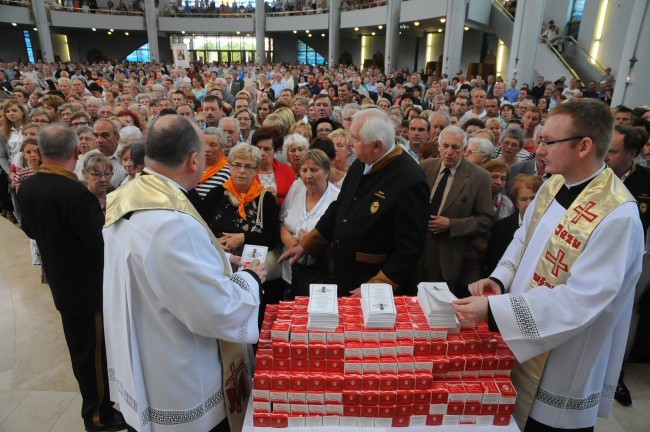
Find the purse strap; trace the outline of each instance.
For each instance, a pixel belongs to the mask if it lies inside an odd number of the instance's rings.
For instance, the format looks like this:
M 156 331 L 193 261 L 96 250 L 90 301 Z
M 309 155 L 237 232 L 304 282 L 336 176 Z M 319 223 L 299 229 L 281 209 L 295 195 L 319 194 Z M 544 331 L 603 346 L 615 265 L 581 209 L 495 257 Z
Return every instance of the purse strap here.
M 263 206 L 264 198 L 267 192 L 265 189 L 261 194 L 260 196 L 259 203 L 257 211 L 256 226 L 258 226 L 262 231 L 263 229 Z

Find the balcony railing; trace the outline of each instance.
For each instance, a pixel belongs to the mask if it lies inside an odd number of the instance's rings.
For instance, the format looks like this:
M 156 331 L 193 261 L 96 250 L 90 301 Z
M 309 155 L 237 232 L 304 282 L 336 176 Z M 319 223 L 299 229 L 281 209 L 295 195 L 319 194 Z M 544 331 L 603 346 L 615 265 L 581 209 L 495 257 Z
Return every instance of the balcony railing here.
M 145 11 L 123 10 L 112 9 L 102 8 L 95 9 L 83 8 L 78 8 L 66 7 L 61 5 L 57 3 L 51 4 L 47 3 L 45 7 L 51 11 L 64 12 L 85 13 L 128 16 L 143 16 Z
M 363 9 L 373 8 L 377 7 L 384 6 L 388 3 L 388 0 L 343 0 L 341 4 L 341 11 L 349 11 Z
M 206 10 L 202 11 L 198 10 L 194 12 L 187 12 L 184 10 L 180 11 L 172 10 L 167 10 L 163 8 L 158 8 L 158 15 L 162 17 L 175 17 L 192 18 L 196 17 L 209 18 L 253 18 L 255 13 L 241 12 L 227 12 L 223 13 L 218 9 L 211 11 Z
M 0 0 L 0 5 L 16 6 L 21 7 L 26 7 L 30 9 L 31 9 L 31 2 L 28 0 Z
M 288 11 L 274 12 L 267 12 L 265 16 L 272 17 L 296 16 L 311 15 L 329 13 L 329 8 L 318 8 L 314 9 L 305 9 Z
M 508 7 L 506 7 L 507 0 L 495 0 L 494 3 L 496 4 L 497 8 L 501 10 L 504 14 L 505 13 L 513 22 L 515 18 L 514 15 Z

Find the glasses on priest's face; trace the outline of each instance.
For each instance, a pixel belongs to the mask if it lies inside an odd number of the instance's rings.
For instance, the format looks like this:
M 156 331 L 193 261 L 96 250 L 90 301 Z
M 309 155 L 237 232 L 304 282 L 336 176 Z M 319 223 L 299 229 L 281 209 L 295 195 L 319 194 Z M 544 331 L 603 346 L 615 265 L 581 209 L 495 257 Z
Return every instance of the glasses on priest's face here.
M 572 141 L 581 139 L 585 138 L 582 136 L 576 136 L 572 137 L 554 140 L 543 139 L 543 138 L 539 140 L 541 146 L 542 145 L 549 146 L 555 144 L 568 141 Z

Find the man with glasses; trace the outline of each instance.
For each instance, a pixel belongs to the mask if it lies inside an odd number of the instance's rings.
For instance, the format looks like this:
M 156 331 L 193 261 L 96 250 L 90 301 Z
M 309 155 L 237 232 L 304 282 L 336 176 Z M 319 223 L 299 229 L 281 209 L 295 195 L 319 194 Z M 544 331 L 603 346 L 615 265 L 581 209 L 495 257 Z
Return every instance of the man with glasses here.
M 430 188 L 428 228 L 424 252 L 420 261 L 418 275 L 420 281 L 444 281 L 458 297 L 467 295 L 466 287 L 457 287 L 456 282 L 460 276 L 467 246 L 471 237 L 487 235 L 492 225 L 492 212 L 491 177 L 489 172 L 464 158 L 466 143 L 465 131 L 456 126 L 447 126 L 438 137 L 439 158 L 423 160 L 421 165 Z
M 60 314 L 73 369 L 82 397 L 81 413 L 86 431 L 114 431 L 126 429 L 126 424 L 121 414 L 113 408 L 109 393 L 103 326 L 102 299 L 103 244 L 101 233 L 105 219 L 98 200 L 74 175 L 78 142 L 74 131 L 62 125 L 53 125 L 41 130 L 39 137 L 39 147 L 43 161 L 39 171 L 21 184 L 18 203 L 22 217 L 22 228 L 29 237 L 37 241 L 55 305 Z
M 644 245 L 643 230 L 636 201 L 614 172 L 605 166 L 604 159 L 612 139 L 613 117 L 606 105 L 594 99 L 583 98 L 569 101 L 552 110 L 542 129 L 538 151 L 552 177 L 544 183 L 526 212 L 523 223 L 491 276 L 469 285 L 473 297 L 453 302 L 457 310 L 468 321 L 488 320 L 490 330 L 499 331 L 519 362 L 511 376 L 518 393 L 515 417 L 521 425 L 526 424 L 524 431 L 593 431 L 597 416 L 608 416 L 611 410 L 628 334 L 636 284 L 641 272 Z

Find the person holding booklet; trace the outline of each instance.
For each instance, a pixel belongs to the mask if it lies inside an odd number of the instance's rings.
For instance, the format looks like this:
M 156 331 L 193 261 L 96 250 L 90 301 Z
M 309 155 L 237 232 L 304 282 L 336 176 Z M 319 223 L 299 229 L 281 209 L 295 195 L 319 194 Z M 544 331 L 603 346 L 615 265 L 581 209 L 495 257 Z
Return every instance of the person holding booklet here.
M 489 278 L 470 284 L 469 289 L 473 296 L 455 301 L 454 306 L 463 318 L 473 321 L 488 320 L 490 329 L 499 331 L 519 362 L 511 376 L 518 393 L 515 417 L 521 425 L 525 422 L 524 432 L 549 431 L 593 431 L 597 416 L 606 417 L 610 414 L 626 344 L 636 284 L 641 272 L 644 238 L 635 200 L 611 169 L 605 166 L 604 159 L 612 139 L 613 119 L 608 106 L 594 99 L 576 99 L 557 106 L 550 112 L 542 130 L 538 151 L 552 177 L 544 183 L 525 214 L 522 225 Z

